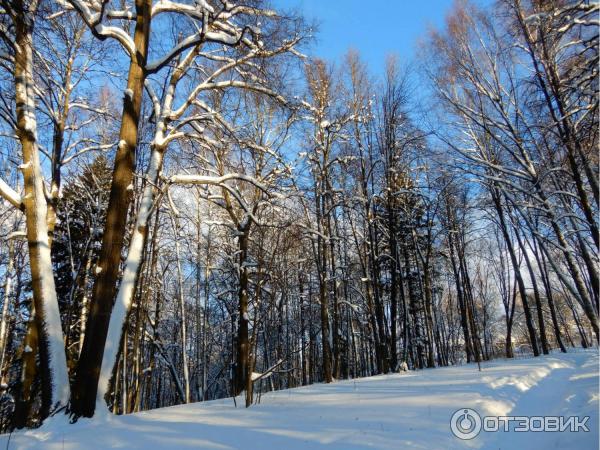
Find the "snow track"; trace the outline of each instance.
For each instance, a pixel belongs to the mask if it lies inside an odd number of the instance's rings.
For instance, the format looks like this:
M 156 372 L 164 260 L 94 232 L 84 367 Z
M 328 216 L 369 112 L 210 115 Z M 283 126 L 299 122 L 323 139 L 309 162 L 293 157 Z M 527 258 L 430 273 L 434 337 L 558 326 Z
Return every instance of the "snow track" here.
M 476 365 L 434 369 L 302 387 L 263 395 L 261 403 L 250 408 L 234 407 L 232 399 L 165 408 L 144 413 L 82 421 L 69 425 L 63 416 L 54 418 L 40 429 L 12 434 L 9 449 L 182 449 L 201 448 L 224 449 L 281 449 L 286 450 L 310 448 L 347 449 L 371 448 L 390 449 L 554 449 L 598 449 L 598 353 L 594 350 L 557 354 L 533 359 L 501 360 L 483 364 L 483 371 L 478 373 Z M 513 432 L 481 433 L 471 441 L 460 441 L 450 432 L 449 420 L 455 410 L 463 407 L 473 408 L 482 415 L 564 415 L 591 416 L 587 423 L 590 432 L 519 433 Z M 0 446 L 6 449 L 8 435 L 0 436 Z

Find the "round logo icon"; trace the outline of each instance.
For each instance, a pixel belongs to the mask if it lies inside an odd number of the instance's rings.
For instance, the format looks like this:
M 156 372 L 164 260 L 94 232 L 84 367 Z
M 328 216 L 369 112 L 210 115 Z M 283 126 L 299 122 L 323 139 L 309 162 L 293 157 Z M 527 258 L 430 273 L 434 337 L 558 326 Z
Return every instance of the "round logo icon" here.
M 452 416 L 450 423 L 451 429 L 453 434 L 460 439 L 465 440 L 469 440 L 475 438 L 481 430 L 482 422 L 480 415 L 475 410 L 467 408 L 457 410 Z

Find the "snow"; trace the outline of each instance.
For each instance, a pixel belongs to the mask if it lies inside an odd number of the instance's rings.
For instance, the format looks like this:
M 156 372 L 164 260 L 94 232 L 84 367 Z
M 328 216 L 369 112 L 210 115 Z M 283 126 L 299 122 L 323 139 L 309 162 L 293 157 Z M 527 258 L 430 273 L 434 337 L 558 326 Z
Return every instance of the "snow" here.
M 533 14 L 525 18 L 525 23 L 537 22 L 542 20 L 548 17 L 548 15 L 549 14 L 541 12 L 543 13 L 539 13 Z
M 587 449 L 598 448 L 598 349 L 526 359 L 502 360 L 482 363 L 482 372 L 475 364 L 378 376 L 329 384 L 320 384 L 261 395 L 261 403 L 248 408 L 236 407 L 231 399 L 184 405 L 124 416 L 107 416 L 70 425 L 64 415 L 55 416 L 40 429 L 13 433 L 8 448 L 31 449 L 96 449 L 117 448 L 140 449 L 242 448 L 247 449 L 303 449 L 307 448 L 350 449 L 366 448 L 391 449 L 405 448 L 416 449 Z M 588 416 L 589 432 L 482 432 L 472 440 L 461 441 L 450 432 L 450 418 L 459 408 L 472 408 L 482 415 L 543 415 Z M 7 448 L 8 435 L 0 437 L 0 446 Z
M 8 234 L 5 239 L 8 241 L 12 239 L 22 238 L 26 238 L 26 231 L 24 230 L 18 230 Z

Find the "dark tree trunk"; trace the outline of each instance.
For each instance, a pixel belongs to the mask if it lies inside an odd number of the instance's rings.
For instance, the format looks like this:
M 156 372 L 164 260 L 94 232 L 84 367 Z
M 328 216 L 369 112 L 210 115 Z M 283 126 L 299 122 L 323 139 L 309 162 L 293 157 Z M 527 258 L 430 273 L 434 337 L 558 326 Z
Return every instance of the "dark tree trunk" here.
M 112 183 L 107 211 L 106 224 L 97 268 L 100 272 L 95 282 L 86 329 L 86 334 L 73 388 L 71 404 L 71 412 L 77 416 L 91 417 L 94 413 L 100 370 L 117 283 L 122 253 L 128 213 L 131 197 L 131 192 L 128 188 L 132 183 L 145 75 L 144 69 L 146 62 L 150 33 L 150 13 L 152 4 L 151 0 L 136 0 L 136 23 L 134 37 L 136 56 L 130 63 L 126 94 L 124 100 L 120 139 L 115 159 Z

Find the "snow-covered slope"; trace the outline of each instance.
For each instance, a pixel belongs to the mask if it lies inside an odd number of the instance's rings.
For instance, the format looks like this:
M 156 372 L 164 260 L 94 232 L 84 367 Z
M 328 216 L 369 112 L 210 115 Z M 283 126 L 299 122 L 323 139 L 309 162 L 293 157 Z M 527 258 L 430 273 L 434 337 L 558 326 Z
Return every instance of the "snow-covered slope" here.
M 248 409 L 234 406 L 232 399 L 162 409 L 133 415 L 81 421 L 74 425 L 67 424 L 64 417 L 54 418 L 40 429 L 13 434 L 7 447 L 8 435 L 0 436 L 0 448 L 55 449 L 184 449 L 193 448 L 236 449 L 269 449 L 286 450 L 310 448 L 354 449 L 363 448 L 402 449 L 450 449 L 471 448 L 494 449 L 598 449 L 598 351 L 580 351 L 564 355 L 558 354 L 533 359 L 503 360 L 483 364 L 483 371 L 478 373 L 476 365 L 435 369 L 298 388 L 263 395 L 261 404 Z M 515 432 L 482 432 L 473 440 L 461 441 L 450 432 L 450 418 L 455 411 L 462 407 L 475 409 L 480 415 L 516 416 L 521 415 L 564 415 L 591 416 L 587 422 L 590 432 L 519 433 Z

